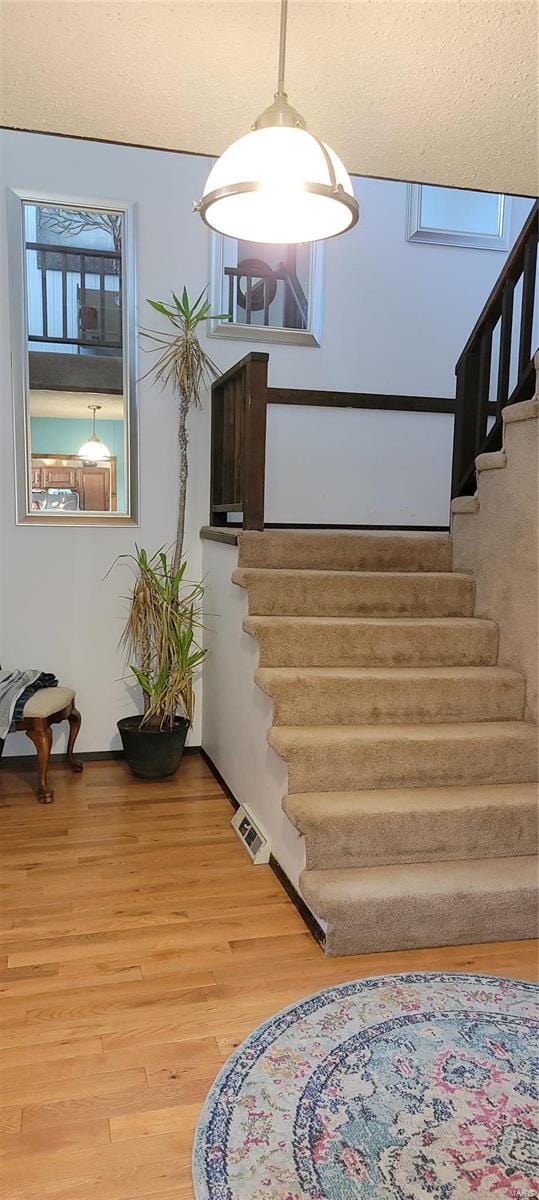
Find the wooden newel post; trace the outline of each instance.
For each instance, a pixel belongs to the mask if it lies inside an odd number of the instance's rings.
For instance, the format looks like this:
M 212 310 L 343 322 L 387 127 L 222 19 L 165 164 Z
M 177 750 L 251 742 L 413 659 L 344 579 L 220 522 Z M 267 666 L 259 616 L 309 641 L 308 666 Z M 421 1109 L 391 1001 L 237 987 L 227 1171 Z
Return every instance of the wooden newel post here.
M 251 530 L 263 530 L 264 526 L 266 431 L 268 354 L 259 352 L 249 355 L 244 367 L 245 376 L 244 399 L 244 413 L 242 459 L 243 498 L 243 528 Z
M 464 473 L 474 459 L 476 447 L 478 393 L 479 381 L 479 354 L 473 351 L 466 351 L 456 366 L 456 406 L 454 428 L 451 497 L 459 496 Z
M 224 451 L 223 440 L 223 408 L 224 390 L 219 380 L 212 385 L 211 394 L 211 464 L 210 487 L 210 525 L 225 525 L 227 520 L 226 511 L 222 505 L 222 491 L 223 455 Z

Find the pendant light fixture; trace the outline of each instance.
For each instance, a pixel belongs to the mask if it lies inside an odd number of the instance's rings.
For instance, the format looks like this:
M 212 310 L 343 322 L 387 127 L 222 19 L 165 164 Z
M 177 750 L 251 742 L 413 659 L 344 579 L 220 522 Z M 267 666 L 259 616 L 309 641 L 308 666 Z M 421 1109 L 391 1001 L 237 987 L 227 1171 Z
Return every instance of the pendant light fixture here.
M 307 130 L 303 117 L 289 105 L 284 86 L 287 10 L 287 0 L 281 0 L 281 13 L 278 84 L 273 103 L 257 118 L 250 132 L 233 143 L 221 156 L 210 171 L 202 198 L 194 207 L 208 226 L 227 236 L 247 241 L 281 244 L 307 242 L 333 237 L 353 227 L 358 219 L 359 212 L 349 175 L 336 153 Z
M 102 406 L 95 404 L 91 404 L 87 406 L 93 413 L 93 417 L 92 436 L 81 447 L 78 453 L 79 458 L 92 462 L 98 462 L 111 458 L 110 453 L 107 447 L 97 436 L 95 431 L 96 411 L 100 410 Z

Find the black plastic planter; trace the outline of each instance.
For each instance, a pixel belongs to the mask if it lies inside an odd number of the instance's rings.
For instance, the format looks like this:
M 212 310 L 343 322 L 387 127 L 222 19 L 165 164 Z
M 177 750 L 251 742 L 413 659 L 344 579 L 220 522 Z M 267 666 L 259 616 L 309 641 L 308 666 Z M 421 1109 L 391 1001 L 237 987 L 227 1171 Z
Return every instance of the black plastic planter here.
M 124 718 L 117 722 L 126 760 L 133 774 L 138 777 L 146 779 L 161 779 L 172 775 L 178 768 L 182 759 L 189 722 L 186 718 L 177 717 L 173 728 L 156 729 L 140 725 L 140 715 Z

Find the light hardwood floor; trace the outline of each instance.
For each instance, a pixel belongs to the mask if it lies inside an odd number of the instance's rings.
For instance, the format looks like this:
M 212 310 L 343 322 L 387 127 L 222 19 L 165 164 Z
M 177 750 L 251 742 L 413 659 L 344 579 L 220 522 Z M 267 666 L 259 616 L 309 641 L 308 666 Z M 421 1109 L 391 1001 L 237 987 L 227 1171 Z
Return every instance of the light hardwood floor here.
M 149 784 L 134 780 L 121 762 L 89 763 L 78 778 L 58 766 L 51 770 L 57 799 L 49 808 L 36 804 L 33 774 L 4 768 L 0 772 L 1 835 L 4 866 L 1 883 L 0 1010 L 0 1194 L 8 1200 L 191 1200 L 190 1157 L 193 1132 L 202 1100 L 228 1054 L 256 1025 L 280 1008 L 326 985 L 364 975 L 419 969 L 469 970 L 532 979 L 536 969 L 536 946 L 531 941 L 326 960 L 268 866 L 253 868 L 230 828 L 231 808 L 209 770 L 197 756 L 188 756 L 175 780 Z

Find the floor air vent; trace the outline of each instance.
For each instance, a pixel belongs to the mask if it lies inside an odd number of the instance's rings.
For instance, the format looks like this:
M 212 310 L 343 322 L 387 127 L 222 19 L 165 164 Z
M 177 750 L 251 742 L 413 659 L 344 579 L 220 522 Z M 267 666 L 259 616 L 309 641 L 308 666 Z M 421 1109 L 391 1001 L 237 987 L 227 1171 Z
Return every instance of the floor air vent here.
M 270 857 L 270 846 L 269 839 L 262 831 L 249 810 L 246 806 L 241 805 L 233 816 L 231 823 L 241 841 L 245 846 L 254 864 L 268 864 Z

